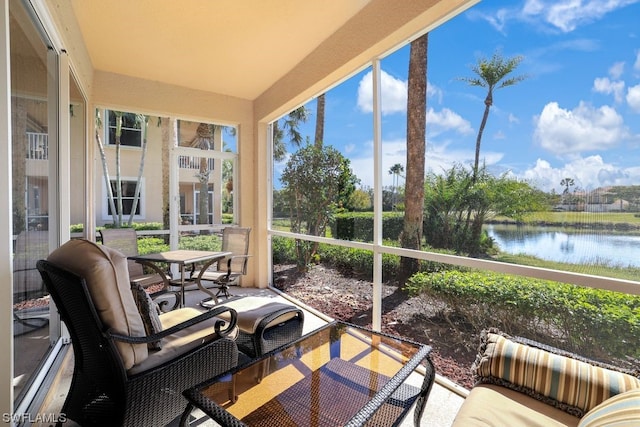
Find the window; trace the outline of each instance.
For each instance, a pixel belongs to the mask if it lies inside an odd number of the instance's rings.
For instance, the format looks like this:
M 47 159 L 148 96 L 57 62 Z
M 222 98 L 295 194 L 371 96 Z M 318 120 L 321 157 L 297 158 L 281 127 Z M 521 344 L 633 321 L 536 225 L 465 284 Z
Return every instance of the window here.
M 142 123 L 138 114 L 133 113 L 115 112 L 107 109 L 106 114 L 108 118 L 108 145 L 116 145 L 116 122 L 118 115 L 121 115 L 122 121 L 122 129 L 120 139 L 120 144 L 123 146 L 136 147 L 141 147 L 143 135 Z
M 129 179 L 121 179 L 122 209 L 122 214 L 126 216 L 130 216 L 133 206 L 135 195 L 137 181 L 129 178 Z M 136 207 L 134 218 L 138 219 L 144 217 L 144 178 L 142 178 L 140 193 Z M 104 220 L 110 218 L 113 214 L 108 195 L 105 190 L 105 201 L 103 211 Z M 111 189 L 113 196 L 113 201 L 117 213 L 118 205 L 116 180 L 111 179 Z

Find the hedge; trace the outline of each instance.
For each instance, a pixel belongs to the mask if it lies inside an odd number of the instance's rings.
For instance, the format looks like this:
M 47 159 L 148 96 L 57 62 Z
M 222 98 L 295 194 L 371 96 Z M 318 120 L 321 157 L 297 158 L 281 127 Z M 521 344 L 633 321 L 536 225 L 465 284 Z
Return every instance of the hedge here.
M 612 356 L 620 361 L 630 357 L 640 358 L 640 348 L 637 344 L 640 337 L 640 297 L 610 291 L 517 276 L 488 272 L 477 272 L 443 271 L 429 274 L 417 273 L 408 280 L 407 287 L 412 293 L 420 295 L 430 300 L 446 303 L 446 316 L 460 315 L 477 331 L 492 325 L 514 335 L 522 335 L 537 339 L 543 336 L 562 342 L 564 349 L 596 358 Z
M 367 242 L 373 241 L 373 213 L 367 212 L 362 213 L 347 213 L 335 215 L 330 225 L 332 236 L 338 239 L 343 240 Z M 382 218 L 383 222 L 382 227 L 383 239 L 394 240 L 398 240 L 403 228 L 404 213 L 400 212 L 387 212 L 382 214 Z

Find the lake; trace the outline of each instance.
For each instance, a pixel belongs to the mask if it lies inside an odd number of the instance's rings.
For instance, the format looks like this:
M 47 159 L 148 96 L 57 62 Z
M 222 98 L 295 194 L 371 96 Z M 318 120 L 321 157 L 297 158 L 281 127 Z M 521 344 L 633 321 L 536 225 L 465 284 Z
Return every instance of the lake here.
M 604 264 L 614 267 L 640 267 L 640 236 L 634 236 L 619 234 L 607 234 L 603 231 L 587 231 L 583 230 L 569 231 L 553 231 L 545 227 L 490 224 L 484 227 L 489 235 L 495 242 L 501 251 L 512 254 L 526 254 L 545 260 L 576 264 Z

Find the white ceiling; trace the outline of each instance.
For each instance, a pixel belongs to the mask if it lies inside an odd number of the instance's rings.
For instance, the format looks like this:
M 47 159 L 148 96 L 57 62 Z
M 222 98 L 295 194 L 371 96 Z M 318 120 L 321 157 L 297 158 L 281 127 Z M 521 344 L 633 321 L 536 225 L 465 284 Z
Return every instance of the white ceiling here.
M 95 70 L 131 76 L 201 90 L 253 100 L 270 87 L 363 8 L 371 0 L 133 0 L 70 0 Z

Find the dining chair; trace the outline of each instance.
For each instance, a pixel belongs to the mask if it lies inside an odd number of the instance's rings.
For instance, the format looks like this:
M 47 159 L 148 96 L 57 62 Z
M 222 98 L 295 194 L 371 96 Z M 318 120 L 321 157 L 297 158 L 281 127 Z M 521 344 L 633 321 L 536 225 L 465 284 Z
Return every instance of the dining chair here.
M 191 276 L 199 276 L 202 284 L 202 281 L 208 281 L 213 283 L 213 288 L 217 288 L 216 298 L 221 295 L 228 299 L 231 295 L 229 292 L 229 286 L 237 284 L 241 276 L 245 275 L 247 271 L 249 242 L 251 228 L 241 227 L 225 227 L 222 231 L 222 252 L 229 252 L 232 254 L 221 259 L 210 268 L 203 272 L 200 277 L 200 271 L 193 272 Z
M 130 280 L 131 284 L 137 284 L 144 288 L 147 288 L 154 285 L 163 284 L 163 289 L 152 292 L 152 298 L 156 299 L 162 295 L 175 297 L 175 301 L 173 305 L 170 309 L 175 309 L 179 304 L 178 294 L 172 288 L 170 283 L 168 282 L 167 275 L 156 271 L 152 273 L 145 272 L 143 265 L 128 258 L 127 262 Z M 139 254 L 138 245 L 138 238 L 136 230 L 132 228 L 106 228 L 99 231 L 103 245 L 117 250 L 127 257 L 136 256 Z M 163 297 L 163 302 L 161 306 L 164 311 L 170 302 Z

